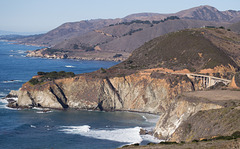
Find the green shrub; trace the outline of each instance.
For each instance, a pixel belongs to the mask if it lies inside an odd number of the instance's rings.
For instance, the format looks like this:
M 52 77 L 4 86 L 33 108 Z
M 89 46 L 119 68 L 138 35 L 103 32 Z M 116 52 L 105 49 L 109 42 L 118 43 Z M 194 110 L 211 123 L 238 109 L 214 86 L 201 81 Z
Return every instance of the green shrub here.
M 196 139 L 191 142 L 199 142 L 199 140 L 196 140 Z
M 31 85 L 35 85 L 41 82 L 37 80 L 39 79 L 33 78 L 30 80 L 29 79 L 29 83 L 33 84 Z
M 173 144 L 179 144 L 176 142 L 161 142 L 158 144 L 164 144 L 168 145 Z
M 43 72 L 39 72 L 36 74 L 41 75 L 45 75 L 47 73 Z
M 231 135 L 233 138 L 240 138 L 240 131 L 237 131 L 235 132 Z
M 116 54 L 112 57 L 114 58 L 121 57 L 123 55 L 121 54 Z
M 200 141 L 208 141 L 208 139 L 203 139 Z
M 79 46 L 76 44 L 74 44 L 73 49 L 79 49 Z
M 135 144 L 132 145 L 134 146 L 139 146 L 139 143 L 135 143 Z
M 185 141 L 182 141 L 179 143 L 184 144 L 185 144 Z
M 231 136 L 220 136 L 215 138 L 217 140 L 232 140 L 234 138 Z
M 106 70 L 105 69 L 101 67 L 100 70 L 101 73 L 106 73 Z
M 151 142 L 146 145 L 151 145 L 149 146 L 154 145 L 155 145 L 157 144 Z
M 36 78 L 31 79 L 29 82 L 33 85 L 35 85 L 43 82 L 50 81 L 57 79 L 66 78 L 73 77 L 76 75 L 72 72 L 59 71 L 61 72 L 52 71 L 54 72 L 40 72 L 36 73 L 41 76 L 40 77 L 36 79 Z

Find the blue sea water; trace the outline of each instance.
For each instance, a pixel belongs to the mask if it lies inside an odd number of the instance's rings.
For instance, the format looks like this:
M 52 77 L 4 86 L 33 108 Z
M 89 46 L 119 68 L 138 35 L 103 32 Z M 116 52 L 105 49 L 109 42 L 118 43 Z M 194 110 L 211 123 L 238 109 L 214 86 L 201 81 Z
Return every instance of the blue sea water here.
M 116 148 L 126 144 L 137 143 L 144 143 L 156 141 L 151 136 L 140 136 L 139 133 L 140 127 L 152 129 L 158 117 L 153 115 L 124 112 L 109 112 L 87 111 L 83 111 L 69 110 L 65 111 L 57 110 L 52 110 L 48 112 L 42 112 L 42 109 L 20 110 L 10 109 L 6 107 L 6 100 L 0 99 L 0 144 L 0 148 L 13 149 L 19 148 L 22 149 L 75 149 L 107 149 Z M 12 44 L 8 42 L 0 41 L 0 98 L 1 98 L 7 95 L 10 90 L 16 90 L 20 88 L 24 82 L 28 81 L 34 75 L 39 71 L 49 72 L 52 71 L 71 71 L 77 74 L 79 73 L 92 72 L 102 67 L 104 68 L 108 68 L 118 63 L 117 62 L 95 61 L 84 61 L 53 59 L 33 58 L 25 57 L 26 55 L 25 51 L 37 49 L 42 47 L 40 47 Z

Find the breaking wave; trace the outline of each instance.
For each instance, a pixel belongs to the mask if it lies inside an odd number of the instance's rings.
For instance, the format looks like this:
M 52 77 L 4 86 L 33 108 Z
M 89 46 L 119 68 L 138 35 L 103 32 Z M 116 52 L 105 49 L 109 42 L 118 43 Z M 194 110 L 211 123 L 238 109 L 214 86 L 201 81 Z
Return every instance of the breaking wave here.
M 6 81 L 2 81 L 1 83 L 10 83 L 23 82 L 22 80 L 10 80 Z
M 4 97 L 8 94 L 2 92 L 0 92 L 0 97 Z
M 8 104 L 7 103 L 9 102 L 5 99 L 0 99 L 0 103 Z
M 69 65 L 65 65 L 65 67 L 70 68 L 72 68 L 76 66 Z
M 98 139 L 108 140 L 112 141 L 128 143 L 131 144 L 136 143 L 140 143 L 144 140 L 154 142 L 161 142 L 158 140 L 153 138 L 155 137 L 148 135 L 142 136 L 139 134 L 141 127 L 128 128 L 122 129 L 108 129 L 110 130 L 103 129 L 105 130 L 91 129 L 92 128 L 88 125 L 84 125 L 82 126 L 61 126 L 59 131 L 63 132 L 67 134 L 75 134 L 93 138 Z

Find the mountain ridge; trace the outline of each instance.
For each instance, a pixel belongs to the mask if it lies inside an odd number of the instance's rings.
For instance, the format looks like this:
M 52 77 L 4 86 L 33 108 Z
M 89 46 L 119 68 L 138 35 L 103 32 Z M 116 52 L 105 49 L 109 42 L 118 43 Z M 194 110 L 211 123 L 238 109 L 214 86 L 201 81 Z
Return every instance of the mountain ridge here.
M 83 34 L 89 31 L 102 28 L 111 24 L 128 21 L 137 20 L 160 20 L 165 18 L 169 16 L 177 16 L 181 18 L 195 19 L 209 21 L 225 22 L 234 21 L 234 18 L 239 17 L 240 17 L 240 11 L 230 10 L 223 11 L 219 11 L 215 8 L 210 6 L 198 6 L 200 7 L 196 7 L 185 10 L 175 13 L 166 14 L 152 13 L 141 13 L 129 15 L 123 18 L 109 19 L 84 20 L 76 22 L 71 22 L 65 23 L 41 36 L 36 38 L 27 38 L 19 40 L 20 43 L 37 44 L 41 45 L 52 46 L 65 40 L 65 39 L 69 39 Z M 211 15 L 207 15 L 201 14 L 203 12 Z M 199 9 L 203 9 L 206 11 L 199 11 Z M 212 14 L 216 13 L 219 15 L 214 15 Z

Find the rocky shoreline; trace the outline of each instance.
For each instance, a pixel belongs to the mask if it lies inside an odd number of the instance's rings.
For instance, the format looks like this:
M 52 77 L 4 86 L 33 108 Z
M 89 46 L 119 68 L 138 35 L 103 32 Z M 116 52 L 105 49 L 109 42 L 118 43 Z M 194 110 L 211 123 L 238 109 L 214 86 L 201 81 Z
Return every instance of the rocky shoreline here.
M 36 57 L 52 59 L 68 59 L 83 60 L 87 60 L 104 61 L 113 61 L 120 62 L 126 60 L 130 54 L 125 52 L 122 52 L 122 54 L 119 54 L 115 52 L 109 51 L 99 51 L 87 52 L 83 51 L 71 53 L 67 52 L 56 52 L 54 53 L 44 52 L 48 50 L 48 48 L 43 48 L 41 49 L 40 49 L 32 51 L 27 51 L 27 57 Z

